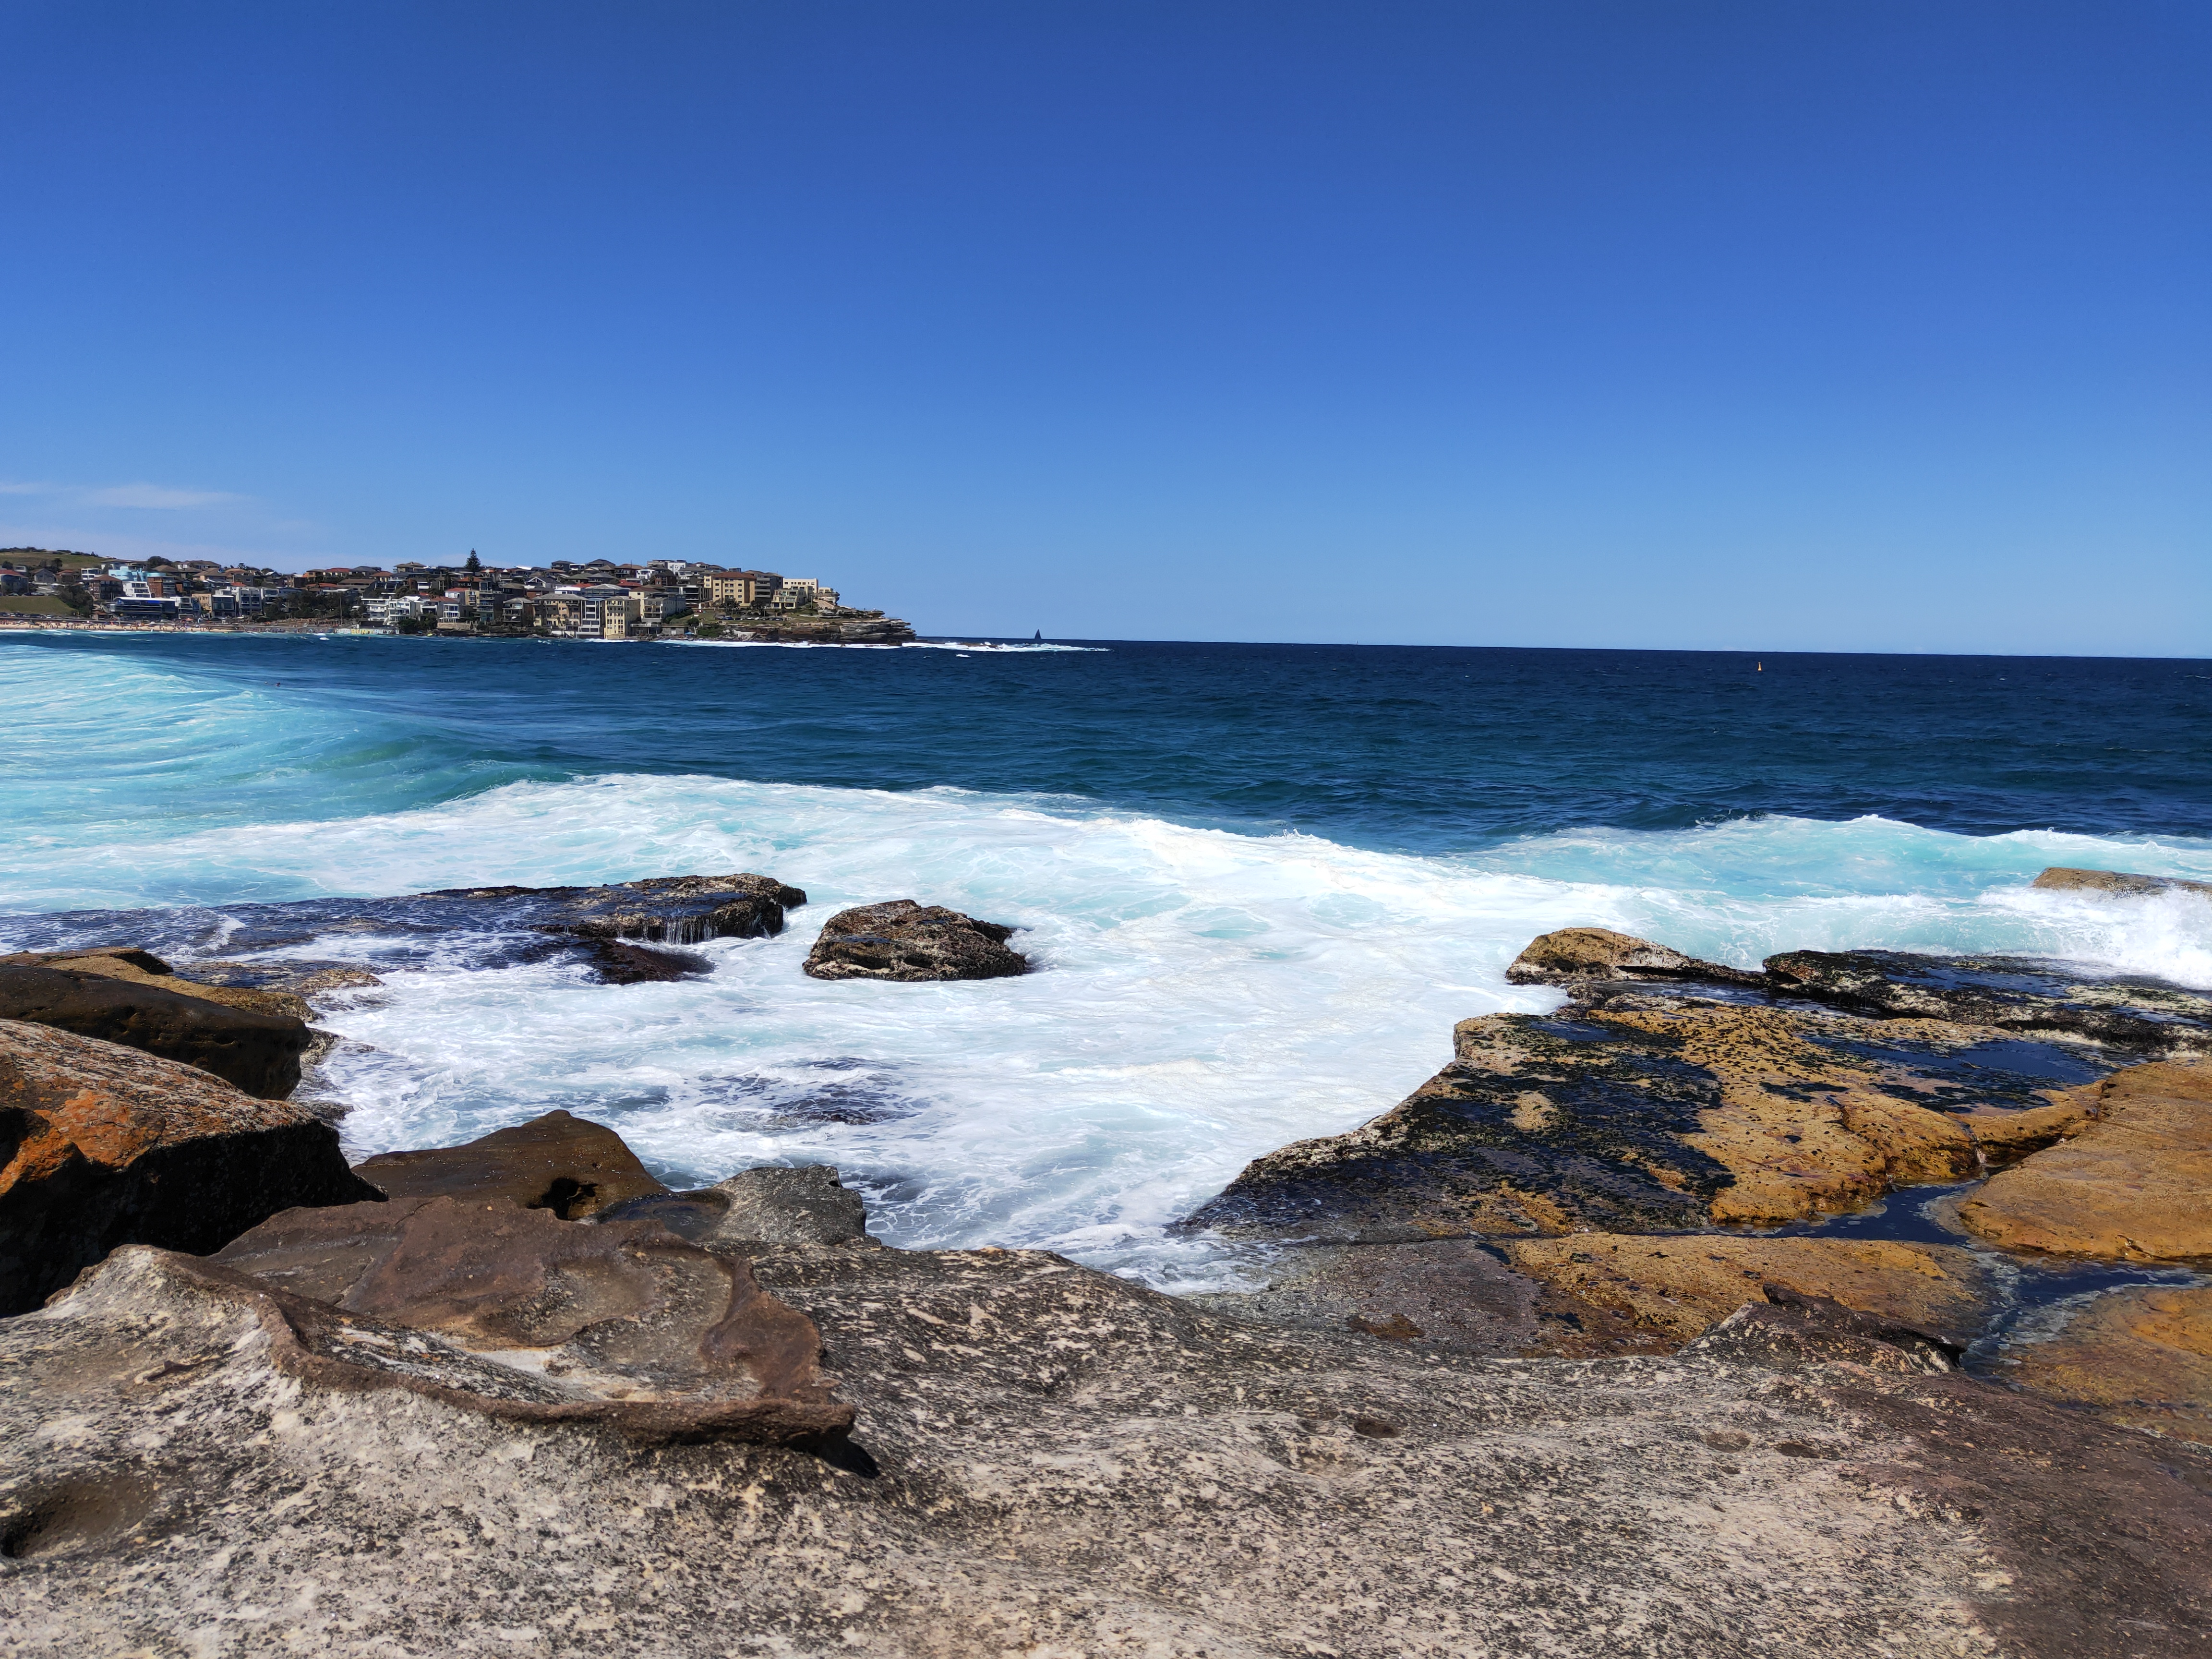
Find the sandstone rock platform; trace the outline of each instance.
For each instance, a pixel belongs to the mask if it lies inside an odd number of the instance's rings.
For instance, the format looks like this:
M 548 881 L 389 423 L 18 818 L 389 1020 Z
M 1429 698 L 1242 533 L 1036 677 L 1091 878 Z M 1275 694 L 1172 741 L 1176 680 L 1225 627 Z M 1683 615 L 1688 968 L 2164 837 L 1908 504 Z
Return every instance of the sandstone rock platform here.
M 429 1387 L 366 1386 L 301 1359 L 366 1322 L 288 1340 L 251 1281 L 154 1250 L 125 1250 L 51 1307 L 0 1327 L 0 1444 L 40 1448 L 0 1467 L 0 1621 L 18 1651 L 379 1654 L 659 1655 L 797 1654 L 1498 1655 L 1801 1656 L 1813 1652 L 2072 1656 L 2199 1654 L 2212 1634 L 2212 1467 L 2199 1455 L 2023 1398 L 1801 1310 L 1755 1308 L 1674 1357 L 1519 1363 L 1416 1352 L 1367 1338 L 1236 1326 L 1135 1285 L 1036 1252 L 910 1252 L 860 1248 L 761 1256 L 759 1285 L 813 1321 L 858 1416 L 844 1451 L 625 1436 L 607 1425 L 492 1413 Z

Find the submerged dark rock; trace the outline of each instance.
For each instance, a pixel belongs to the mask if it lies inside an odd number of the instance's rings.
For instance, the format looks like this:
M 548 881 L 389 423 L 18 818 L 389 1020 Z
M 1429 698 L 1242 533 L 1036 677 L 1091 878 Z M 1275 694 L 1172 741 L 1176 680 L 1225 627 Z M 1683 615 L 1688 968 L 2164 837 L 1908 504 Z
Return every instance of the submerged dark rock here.
M 111 971 L 72 970 L 19 957 L 0 964 L 0 1019 L 36 1023 L 196 1066 L 261 1099 L 283 1099 L 299 1085 L 302 1056 L 313 1039 L 305 1020 L 293 1014 L 237 1006 L 234 999 L 261 994 L 234 992 L 224 998 L 216 988 L 169 983 L 167 977 L 142 971 L 127 979 Z
M 611 887 L 570 890 L 565 902 L 574 918 L 565 925 L 572 931 L 589 937 L 680 945 L 701 943 L 715 939 L 774 937 L 783 930 L 786 909 L 805 904 L 806 893 L 769 877 L 749 873 L 718 877 L 685 876 L 648 878 Z
M 614 1131 L 556 1109 L 459 1146 L 378 1155 L 358 1165 L 356 1172 L 393 1199 L 466 1198 L 548 1211 L 562 1220 L 579 1220 L 622 1201 L 667 1192 Z
M 135 1243 L 196 1253 L 211 1252 L 276 1212 L 304 1205 L 353 1205 L 380 1195 L 346 1169 L 335 1131 L 301 1106 L 252 1097 L 204 1070 L 43 1025 L 0 1021 L 0 1315 L 29 1310 L 117 1247 Z
M 1013 928 L 971 918 L 944 907 L 924 907 L 909 899 L 850 908 L 830 918 L 804 964 L 805 973 L 816 978 L 916 981 L 975 980 L 1020 975 L 1028 969 L 1027 957 L 1006 946 Z

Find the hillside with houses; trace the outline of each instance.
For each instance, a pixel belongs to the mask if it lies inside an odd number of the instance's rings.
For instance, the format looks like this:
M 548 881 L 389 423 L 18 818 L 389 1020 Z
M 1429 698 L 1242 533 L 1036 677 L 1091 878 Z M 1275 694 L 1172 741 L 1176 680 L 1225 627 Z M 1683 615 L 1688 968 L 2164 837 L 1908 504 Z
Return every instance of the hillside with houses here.
M 814 578 L 686 560 L 555 562 L 541 566 L 493 566 L 471 554 L 455 565 L 334 566 L 290 574 L 258 567 L 153 558 L 139 564 L 52 549 L 0 550 L 0 621 L 178 628 L 337 628 L 398 634 L 604 640 L 665 638 L 788 640 L 845 643 L 896 643 L 915 637 L 909 625 L 881 611 L 846 606 L 836 589 Z

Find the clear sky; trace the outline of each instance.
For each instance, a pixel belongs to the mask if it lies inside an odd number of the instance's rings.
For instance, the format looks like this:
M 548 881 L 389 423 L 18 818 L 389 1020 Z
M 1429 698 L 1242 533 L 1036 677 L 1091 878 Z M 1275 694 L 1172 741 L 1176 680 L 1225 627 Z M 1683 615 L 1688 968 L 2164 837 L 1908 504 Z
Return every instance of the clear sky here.
M 0 541 L 119 552 L 214 550 L 276 564 L 690 556 L 817 576 L 933 632 L 1458 643 L 2212 654 L 2212 7 L 2199 0 L 1526 0 L 1510 4 L 1264 0 L 378 5 L 0 0 Z

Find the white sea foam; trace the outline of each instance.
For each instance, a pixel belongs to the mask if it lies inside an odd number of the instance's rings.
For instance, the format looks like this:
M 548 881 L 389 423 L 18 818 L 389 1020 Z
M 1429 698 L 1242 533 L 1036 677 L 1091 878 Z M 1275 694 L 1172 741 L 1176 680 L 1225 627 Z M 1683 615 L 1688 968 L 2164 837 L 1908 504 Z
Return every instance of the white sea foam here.
M 1447 1059 L 1452 1024 L 1474 1013 L 1552 1006 L 1557 994 L 1507 985 L 1503 969 L 1533 934 L 1577 922 L 1610 926 L 1745 965 L 1780 948 L 1866 946 L 2026 951 L 2212 985 L 2212 905 L 2186 896 L 2117 901 L 2029 890 L 2032 871 L 2051 860 L 2205 870 L 2211 848 L 2042 836 L 1960 837 L 1871 819 L 1842 825 L 1777 819 L 1670 833 L 1583 832 L 1522 842 L 1483 859 L 1435 859 L 1364 851 L 1300 835 L 1256 836 L 949 789 L 898 794 L 685 777 L 623 776 L 507 787 L 418 811 L 186 836 L 133 854 L 214 891 L 374 894 L 464 884 L 602 881 L 678 871 L 765 870 L 811 891 L 781 939 L 712 945 L 708 979 L 607 988 L 557 964 L 484 972 L 435 964 L 407 968 L 329 1022 L 357 1043 L 331 1060 L 321 1086 L 353 1107 L 345 1133 L 356 1152 L 450 1141 L 560 1105 L 610 1122 L 672 1178 L 708 1180 L 758 1161 L 827 1159 L 867 1183 L 880 1227 L 899 1243 L 1041 1244 L 1175 1283 L 1219 1270 L 1218 1258 L 1162 1231 L 1256 1155 L 1295 1139 L 1346 1129 L 1394 1103 Z M 1039 971 L 1017 981 L 924 986 L 818 983 L 799 972 L 818 921 L 836 906 L 908 896 L 1017 925 Z M 337 934 L 312 950 L 378 963 L 378 939 Z
M 1506 985 L 1504 968 L 1533 934 L 1570 924 L 1603 924 L 1743 966 L 1779 949 L 1877 947 L 2026 952 L 2212 988 L 2212 905 L 2187 894 L 2123 900 L 2031 890 L 2035 871 L 2054 862 L 2212 878 L 2212 842 L 2031 833 L 1973 838 L 1887 821 L 1739 820 L 1682 831 L 1570 830 L 1454 859 L 1364 851 L 1305 835 L 1235 835 L 1054 798 L 842 790 L 699 777 L 625 776 L 511 785 L 413 811 L 363 813 L 331 794 L 372 769 L 348 744 L 412 757 L 385 718 L 337 714 L 314 729 L 333 765 L 304 771 L 302 726 L 267 678 L 197 679 L 153 659 L 0 660 L 0 690 L 48 697 L 48 715 L 21 730 L 9 802 L 35 830 L 0 844 L 0 908 L 45 910 L 394 893 L 458 885 L 600 882 L 678 872 L 767 871 L 811 891 L 781 939 L 711 945 L 707 979 L 611 988 L 556 963 L 471 972 L 459 955 L 391 970 L 386 986 L 328 1017 L 348 1038 L 319 1085 L 353 1108 L 344 1130 L 356 1152 L 452 1141 L 562 1105 L 614 1125 L 671 1179 L 711 1179 L 757 1161 L 828 1159 L 866 1184 L 879 1230 L 902 1243 L 1035 1243 L 1184 1285 L 1224 1270 L 1222 1258 L 1163 1230 L 1266 1150 L 1351 1127 L 1392 1104 L 1448 1058 L 1452 1024 L 1475 1013 L 1552 1006 L 1557 994 Z M 798 967 L 823 917 L 840 905 L 910 896 L 1018 926 L 1040 971 L 1018 980 L 947 985 L 820 984 Z M 323 800 L 318 819 L 149 835 L 147 804 L 210 781 L 277 815 Z M 392 942 L 338 933 L 298 950 L 392 967 Z

